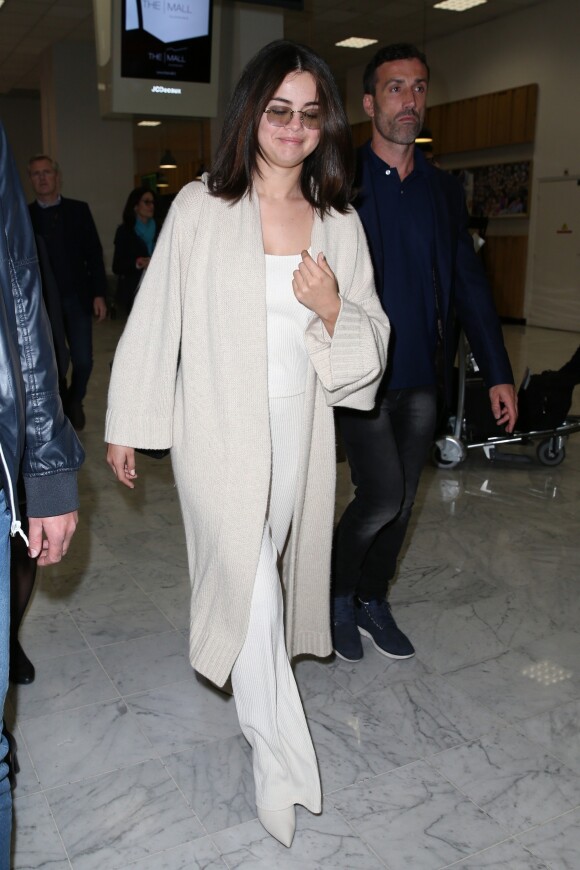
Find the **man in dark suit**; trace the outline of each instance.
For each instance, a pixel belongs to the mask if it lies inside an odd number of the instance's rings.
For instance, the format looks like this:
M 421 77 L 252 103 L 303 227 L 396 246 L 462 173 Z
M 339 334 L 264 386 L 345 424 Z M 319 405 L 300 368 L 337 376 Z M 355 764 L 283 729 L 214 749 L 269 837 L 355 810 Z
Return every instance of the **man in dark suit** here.
M 388 658 L 405 659 L 415 654 L 412 643 L 397 626 L 386 599 L 390 581 L 394 578 L 420 476 L 435 429 L 438 346 L 446 385 L 450 385 L 455 346 L 453 339 L 455 317 L 461 322 L 489 391 L 492 412 L 497 422 L 511 432 L 516 422 L 517 406 L 512 372 L 490 291 L 467 229 L 467 216 L 463 192 L 457 180 L 428 162 L 414 143 L 423 125 L 429 72 L 425 56 L 412 45 L 404 44 L 382 47 L 365 69 L 363 107 L 372 121 L 372 139 L 360 149 L 357 209 L 366 231 L 375 270 L 376 287 L 392 326 L 389 361 L 373 413 L 339 409 L 337 418 L 357 491 L 337 526 L 333 558 L 333 590 L 332 613 L 334 650 L 342 659 L 355 662 L 363 656 L 360 634 L 368 636 L 377 650 Z
M 36 200 L 29 207 L 35 234 L 43 239 L 60 295 L 64 325 L 72 364 L 71 381 L 65 399 L 65 410 L 77 430 L 85 427 L 83 403 L 93 364 L 92 347 L 92 326 L 93 314 L 99 322 L 106 317 L 106 278 L 102 248 L 92 216 L 87 203 L 62 197 L 60 193 L 60 179 L 58 165 L 47 155 L 39 155 L 29 160 L 28 169 Z

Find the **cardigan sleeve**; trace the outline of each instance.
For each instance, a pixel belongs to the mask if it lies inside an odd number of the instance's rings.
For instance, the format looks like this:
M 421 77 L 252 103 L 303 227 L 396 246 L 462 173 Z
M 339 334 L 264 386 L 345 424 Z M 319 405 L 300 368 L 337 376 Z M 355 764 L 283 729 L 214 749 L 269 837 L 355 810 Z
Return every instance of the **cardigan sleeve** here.
M 341 406 L 370 411 L 374 405 L 376 392 L 386 365 L 390 326 L 375 290 L 372 264 L 362 226 L 356 214 L 351 213 L 343 225 L 349 230 L 350 239 L 341 240 L 340 249 L 354 250 L 346 285 L 338 273 L 341 307 L 332 340 L 317 315 L 312 318 L 307 328 L 305 337 L 308 352 L 330 406 Z
M 173 408 L 181 339 L 182 319 L 182 282 L 183 266 L 195 234 L 202 186 L 194 183 L 189 185 L 178 195 L 169 212 L 116 352 L 110 382 L 106 420 L 105 440 L 110 443 L 139 448 L 163 449 L 171 447 L 173 439 Z

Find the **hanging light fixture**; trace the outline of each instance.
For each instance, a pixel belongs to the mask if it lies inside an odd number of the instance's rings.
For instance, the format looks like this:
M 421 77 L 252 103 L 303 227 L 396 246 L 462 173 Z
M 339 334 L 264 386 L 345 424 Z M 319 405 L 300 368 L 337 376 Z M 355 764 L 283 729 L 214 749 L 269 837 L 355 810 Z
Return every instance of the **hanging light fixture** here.
M 159 168 L 164 169 L 173 169 L 177 168 L 177 164 L 175 159 L 172 154 L 168 147 L 163 154 L 160 160 L 159 164 Z
M 169 184 L 164 174 L 160 172 L 157 173 L 156 188 L 160 189 L 169 187 Z

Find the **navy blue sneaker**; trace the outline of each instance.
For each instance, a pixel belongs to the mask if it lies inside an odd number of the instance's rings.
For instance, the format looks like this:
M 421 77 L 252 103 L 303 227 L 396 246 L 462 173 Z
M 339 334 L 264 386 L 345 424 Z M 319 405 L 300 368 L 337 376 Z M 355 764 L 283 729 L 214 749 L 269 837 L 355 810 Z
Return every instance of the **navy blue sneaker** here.
M 354 597 L 350 596 L 339 596 L 332 599 L 332 633 L 333 647 L 337 656 L 347 662 L 356 662 L 361 660 L 363 656 L 363 649 L 355 615 Z
M 390 606 L 386 600 L 372 599 L 367 602 L 358 599 L 355 610 L 356 620 L 359 633 L 369 638 L 378 652 L 390 658 L 397 659 L 406 659 L 414 656 L 415 652 L 413 645 L 403 632 L 399 629 L 392 615 Z

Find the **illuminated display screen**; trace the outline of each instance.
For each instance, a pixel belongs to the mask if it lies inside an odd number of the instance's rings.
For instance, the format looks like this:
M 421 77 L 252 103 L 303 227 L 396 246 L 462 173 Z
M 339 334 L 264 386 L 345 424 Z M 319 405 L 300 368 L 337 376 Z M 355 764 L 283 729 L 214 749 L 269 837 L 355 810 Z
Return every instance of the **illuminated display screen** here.
M 171 82 L 209 83 L 211 78 L 212 0 L 123 0 L 121 7 L 122 12 L 121 29 L 121 77 L 126 78 L 154 79 Z

